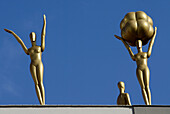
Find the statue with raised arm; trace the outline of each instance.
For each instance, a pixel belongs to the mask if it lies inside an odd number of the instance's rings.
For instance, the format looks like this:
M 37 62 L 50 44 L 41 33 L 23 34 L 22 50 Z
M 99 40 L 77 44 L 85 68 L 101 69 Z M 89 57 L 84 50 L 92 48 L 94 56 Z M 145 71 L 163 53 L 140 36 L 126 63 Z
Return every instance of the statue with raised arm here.
M 28 49 L 27 48 L 24 43 L 19 36 L 14 33 L 13 31 L 7 29 L 3 29 L 7 32 L 13 35 L 20 44 L 22 47 L 24 51 L 27 55 L 30 55 L 31 62 L 30 65 L 30 71 L 35 84 L 36 93 L 38 98 L 41 105 L 45 105 L 45 92 L 43 82 L 43 75 L 44 69 L 42 61 L 42 52 L 44 51 L 45 47 L 45 42 L 46 26 L 46 16 L 44 15 L 43 14 L 44 18 L 44 24 L 42 29 L 41 40 L 41 46 L 37 46 L 36 43 L 36 34 L 33 32 L 30 33 L 30 38 L 32 45 L 32 47 Z
M 118 87 L 120 91 L 120 93 L 117 99 L 117 105 L 131 105 L 131 103 L 130 98 L 128 93 L 125 93 L 125 86 L 124 82 L 120 81 L 119 83 L 118 81 Z
M 128 13 L 122 21 L 121 23 L 122 37 L 117 36 L 115 35 L 116 38 L 122 41 L 125 46 L 129 52 L 130 55 L 133 61 L 136 61 L 137 66 L 136 73 L 139 83 L 141 87 L 143 98 L 146 105 L 151 105 L 151 94 L 149 84 L 150 76 L 150 72 L 147 63 L 147 61 L 151 54 L 153 45 L 155 40 L 157 30 L 156 26 L 154 31 L 153 27 L 153 23 L 150 17 L 145 14 L 144 12 L 140 11 L 137 12 L 132 12 Z M 142 49 L 142 45 L 146 45 L 149 40 L 150 40 L 149 46 L 147 52 L 143 52 Z M 129 45 L 137 47 L 138 53 L 134 55 Z

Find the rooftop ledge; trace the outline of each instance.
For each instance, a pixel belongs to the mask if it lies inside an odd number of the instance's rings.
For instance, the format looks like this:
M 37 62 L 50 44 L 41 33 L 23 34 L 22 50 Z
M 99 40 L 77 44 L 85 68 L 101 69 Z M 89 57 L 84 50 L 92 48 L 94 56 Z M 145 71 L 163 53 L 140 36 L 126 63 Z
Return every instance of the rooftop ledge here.
M 0 105 L 0 114 L 170 114 L 170 105 L 153 105 L 149 106 L 143 105 L 123 106 L 111 105 L 43 105 L 45 106 L 39 105 Z
M 0 108 L 11 108 L 9 107 L 14 108 L 16 107 L 17 108 L 31 107 L 35 107 L 33 108 L 37 107 L 44 108 L 42 107 L 46 108 L 55 107 L 53 108 L 57 107 L 55 108 L 64 107 L 73 107 L 71 108 L 77 107 L 81 107 L 79 108 L 84 107 L 89 107 L 93 108 L 98 107 L 105 108 L 103 107 L 108 107 L 117 108 L 115 107 L 120 108 L 127 108 L 142 107 L 170 107 L 170 105 L 134 105 L 130 106 L 126 105 L 128 106 L 124 105 L 96 105 L 92 104 L 86 105 L 80 105 L 82 104 L 78 105 L 63 105 L 65 104 L 61 105 L 47 105 L 49 104 L 43 105 L 37 105 L 23 104 L 20 105 L 16 104 L 18 105 L 12 104 L 8 105 L 0 105 Z

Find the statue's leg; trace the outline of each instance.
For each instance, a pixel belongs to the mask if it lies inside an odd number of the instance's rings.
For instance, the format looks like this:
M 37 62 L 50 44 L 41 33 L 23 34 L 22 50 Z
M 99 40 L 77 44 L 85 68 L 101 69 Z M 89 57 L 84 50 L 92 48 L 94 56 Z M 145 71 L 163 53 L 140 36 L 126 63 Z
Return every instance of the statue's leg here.
M 151 94 L 149 85 L 150 77 L 150 73 L 149 68 L 146 68 L 144 71 L 144 82 L 146 90 L 147 95 L 148 97 L 149 105 L 151 105 Z
M 42 104 L 42 99 L 40 89 L 38 84 L 39 84 L 37 79 L 36 72 L 36 67 L 34 65 L 30 64 L 30 70 L 32 77 L 34 81 L 36 92 L 37 96 L 39 100 L 40 104 Z
M 145 90 L 145 87 L 143 79 L 143 72 L 139 69 L 137 69 L 136 72 L 137 77 L 140 85 L 141 87 L 143 98 L 146 105 L 149 105 L 147 94 Z
M 42 63 L 41 63 L 37 66 L 36 73 L 37 71 L 37 76 L 39 84 L 39 86 L 42 98 L 43 105 L 45 105 L 45 92 L 43 82 L 43 76 L 44 68 Z

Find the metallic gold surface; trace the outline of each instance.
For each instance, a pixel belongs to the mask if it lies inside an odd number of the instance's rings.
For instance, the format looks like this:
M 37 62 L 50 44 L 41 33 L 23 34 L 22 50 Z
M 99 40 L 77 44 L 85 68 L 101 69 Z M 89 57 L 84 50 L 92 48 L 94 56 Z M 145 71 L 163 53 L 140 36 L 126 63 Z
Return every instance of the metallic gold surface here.
M 135 40 L 142 40 L 144 46 L 145 45 L 146 45 L 149 40 L 150 40 L 153 35 L 154 31 L 153 27 L 153 23 L 152 19 L 148 16 L 147 15 L 146 13 L 142 11 L 137 11 L 139 12 L 133 12 L 127 13 L 123 19 L 120 24 L 121 31 L 121 35 L 123 39 L 127 41 L 131 46 L 136 46 L 135 42 L 137 41 Z
M 120 91 L 120 93 L 117 99 L 117 105 L 131 105 L 130 98 L 128 93 L 124 93 L 125 91 L 125 86 L 124 82 L 120 81 L 119 83 L 118 81 L 118 87 Z
M 12 34 L 20 44 L 27 55 L 30 55 L 31 60 L 30 69 L 31 74 L 35 84 L 35 88 L 36 90 L 37 96 L 41 105 L 45 105 L 45 92 L 43 82 L 43 73 L 44 69 L 43 64 L 41 58 L 42 60 L 42 52 L 44 51 L 45 47 L 45 41 L 46 25 L 46 16 L 44 15 L 43 14 L 44 18 L 44 23 L 41 36 L 41 46 L 37 46 L 36 43 L 36 36 L 34 32 L 31 32 L 30 34 L 30 38 L 32 45 L 32 47 L 28 49 L 27 48 L 19 36 L 18 36 L 12 31 L 7 29 L 3 29 L 7 32 Z
M 142 49 L 142 42 L 143 44 L 142 40 L 136 40 L 136 44 L 138 52 L 136 55 L 134 55 L 130 47 L 126 41 L 121 37 L 115 35 L 116 38 L 122 41 L 129 52 L 130 56 L 131 56 L 132 60 L 136 61 L 137 66 L 136 73 L 139 83 L 141 87 L 143 98 L 145 102 L 146 105 L 151 105 L 151 94 L 149 86 L 150 74 L 150 73 L 147 63 L 147 59 L 150 57 L 152 49 L 156 35 L 157 29 L 155 26 L 155 30 L 154 34 L 151 39 L 149 44 L 148 51 L 149 52 L 143 52 Z

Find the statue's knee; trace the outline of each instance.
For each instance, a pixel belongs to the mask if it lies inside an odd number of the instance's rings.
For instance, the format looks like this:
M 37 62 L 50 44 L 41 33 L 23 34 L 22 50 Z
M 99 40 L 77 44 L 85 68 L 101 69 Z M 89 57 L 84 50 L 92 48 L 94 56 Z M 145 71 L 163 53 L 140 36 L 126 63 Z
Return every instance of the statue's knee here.
M 143 90 L 145 90 L 145 86 L 142 85 L 141 88 Z
M 38 86 L 40 84 L 36 81 L 34 81 L 35 86 Z
M 43 87 L 43 83 L 39 83 L 39 86 Z
M 145 89 L 150 90 L 150 87 L 148 86 L 145 87 L 147 88 Z

